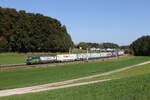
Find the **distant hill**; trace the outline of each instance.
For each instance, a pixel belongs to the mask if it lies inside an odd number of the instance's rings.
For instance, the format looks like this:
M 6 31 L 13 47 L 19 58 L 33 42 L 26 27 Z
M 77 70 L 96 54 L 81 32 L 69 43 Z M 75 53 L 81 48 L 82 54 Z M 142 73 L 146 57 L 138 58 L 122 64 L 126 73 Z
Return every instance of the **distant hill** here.
M 95 43 L 85 42 L 81 42 L 78 44 L 77 45 L 78 48 L 81 47 L 86 50 L 88 48 L 106 48 L 104 49 L 109 48 L 113 48 L 111 49 L 116 48 L 120 48 L 118 44 L 112 43 L 106 42 L 108 43 Z
M 66 26 L 62 25 L 61 24 L 59 21 L 53 18 L 45 16 L 41 14 L 37 13 L 36 14 L 32 13 L 25 13 L 27 12 L 23 10 L 19 11 L 16 11 L 16 9 L 4 8 L 0 8 L 0 52 L 59 52 L 64 52 L 68 51 L 70 47 L 74 47 L 72 46 L 74 45 L 70 35 L 69 35 L 67 31 Z

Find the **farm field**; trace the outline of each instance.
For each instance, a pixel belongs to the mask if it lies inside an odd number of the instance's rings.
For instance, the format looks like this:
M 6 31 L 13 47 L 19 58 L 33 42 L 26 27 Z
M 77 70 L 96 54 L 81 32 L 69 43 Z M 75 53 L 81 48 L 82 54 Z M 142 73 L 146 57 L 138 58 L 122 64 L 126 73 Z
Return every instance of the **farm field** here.
M 10 96 L 8 97 L 4 97 L 0 98 L 0 100 L 39 100 L 150 100 L 150 94 L 149 96 L 150 90 L 150 72 L 149 74 L 139 75 L 137 76 L 119 79 L 117 79 L 100 83 L 86 85 L 82 86 L 66 88 L 49 91 L 40 92 L 36 93 L 27 94 Z
M 5 89 L 16 88 L 42 84 L 48 83 L 61 81 L 66 80 L 73 79 L 86 76 L 98 74 L 116 69 L 121 68 L 132 65 L 140 63 L 146 61 L 150 60 L 150 58 L 148 57 L 126 57 L 128 58 L 123 58 L 118 60 L 114 60 L 95 62 L 89 62 L 82 64 L 77 64 L 63 65 L 59 65 L 55 67 L 36 68 L 15 69 L 1 70 L 0 75 L 0 81 L 1 79 L 0 86 L 0 90 Z

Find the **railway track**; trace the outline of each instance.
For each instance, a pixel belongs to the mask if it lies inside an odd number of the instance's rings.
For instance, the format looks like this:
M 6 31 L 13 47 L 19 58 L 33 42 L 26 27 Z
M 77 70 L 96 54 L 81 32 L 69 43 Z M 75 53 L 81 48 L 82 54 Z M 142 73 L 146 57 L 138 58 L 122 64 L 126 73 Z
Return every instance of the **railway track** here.
M 60 65 L 69 64 L 80 63 L 84 61 L 77 61 L 75 62 L 68 62 L 56 63 L 52 63 L 42 64 L 28 65 L 24 64 L 12 65 L 0 65 L 0 69 L 14 68 L 19 68 L 32 67 L 44 67 L 53 66 Z
M 68 62 L 54 63 L 40 64 L 31 65 L 21 64 L 5 65 L 0 65 L 0 69 L 4 69 L 13 68 L 20 68 L 33 67 L 42 67 L 55 66 L 59 65 L 72 64 L 77 64 L 87 62 L 87 60 L 85 61 L 86 60 L 82 61 L 76 61 Z M 118 57 L 109 57 L 111 58 L 106 58 L 96 59 L 88 60 L 88 62 L 99 61 L 107 60 L 112 59 L 118 59 Z M 119 57 L 123 57 L 125 56 L 121 56 Z

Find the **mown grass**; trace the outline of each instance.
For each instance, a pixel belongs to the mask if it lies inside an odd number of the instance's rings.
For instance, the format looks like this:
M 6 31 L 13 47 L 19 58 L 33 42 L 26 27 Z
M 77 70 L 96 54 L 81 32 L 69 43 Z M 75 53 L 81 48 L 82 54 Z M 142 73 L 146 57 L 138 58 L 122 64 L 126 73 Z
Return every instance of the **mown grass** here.
M 49 91 L 40 92 L 36 93 L 27 94 L 10 96 L 8 97 L 4 97 L 0 98 L 0 100 L 150 100 L 150 94 L 149 96 L 150 90 L 150 74 L 147 74 L 143 75 L 120 79 L 108 81 L 100 83 L 93 84 L 81 86 L 75 87 L 66 88 Z
M 13 64 L 24 64 L 26 60 L 27 55 L 18 55 L 12 56 L 14 55 L 11 56 L 7 55 L 9 56 L 5 55 L 7 56 L 0 55 L 0 65 Z
M 5 89 L 22 87 L 36 85 L 48 83 L 61 81 L 66 80 L 73 79 L 86 76 L 93 75 L 101 73 L 110 71 L 116 69 L 121 68 L 139 63 L 149 60 L 150 60 L 150 58 L 148 57 L 127 57 L 129 58 L 125 58 L 117 60 L 113 60 L 96 62 L 91 62 L 80 64 L 61 65 L 54 67 L 36 68 L 30 68 L 15 70 L 1 70 L 0 75 L 0 90 Z
M 103 78 L 116 78 L 129 77 L 134 76 L 141 75 L 145 74 L 150 73 L 150 64 L 145 64 L 147 65 L 138 66 L 140 67 L 135 67 L 131 69 L 129 69 L 125 71 L 120 72 L 111 74 L 111 75 L 106 76 Z
M 89 79 L 84 79 L 74 82 L 76 83 L 85 82 L 98 80 L 107 79 L 116 79 L 121 78 L 134 76 L 141 75 L 145 74 L 150 73 L 150 64 L 145 64 L 147 65 L 144 65 L 132 68 L 124 71 L 118 72 L 108 75 L 97 77 Z

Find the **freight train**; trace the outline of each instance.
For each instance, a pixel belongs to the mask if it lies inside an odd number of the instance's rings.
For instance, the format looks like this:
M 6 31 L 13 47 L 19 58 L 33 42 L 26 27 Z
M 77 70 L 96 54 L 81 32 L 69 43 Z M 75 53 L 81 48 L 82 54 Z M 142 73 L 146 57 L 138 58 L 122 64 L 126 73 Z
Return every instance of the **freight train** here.
M 27 57 L 26 62 L 27 65 L 38 64 L 53 63 L 65 62 L 74 61 L 82 61 L 80 60 L 85 61 L 83 60 L 98 59 L 112 57 L 124 55 L 124 51 L 119 51 L 117 52 L 109 52 L 93 53 L 89 53 L 73 54 L 61 54 L 54 56 L 31 56 Z

